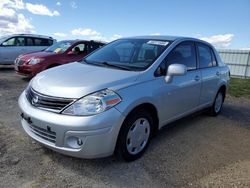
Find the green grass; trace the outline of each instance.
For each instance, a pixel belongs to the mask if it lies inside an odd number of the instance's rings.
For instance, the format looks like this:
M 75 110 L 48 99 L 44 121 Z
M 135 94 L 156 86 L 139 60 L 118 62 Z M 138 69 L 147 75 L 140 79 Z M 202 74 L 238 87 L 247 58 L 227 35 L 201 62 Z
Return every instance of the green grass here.
M 230 79 L 229 91 L 229 95 L 236 97 L 244 97 L 250 99 L 250 79 L 233 78 Z

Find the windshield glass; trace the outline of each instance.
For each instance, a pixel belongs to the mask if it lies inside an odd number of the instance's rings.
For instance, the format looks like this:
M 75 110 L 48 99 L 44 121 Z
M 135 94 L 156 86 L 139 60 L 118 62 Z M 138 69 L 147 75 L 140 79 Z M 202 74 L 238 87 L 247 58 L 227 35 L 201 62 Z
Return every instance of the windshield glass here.
M 97 65 L 114 67 L 114 65 L 119 68 L 120 67 L 125 67 L 130 69 L 128 70 L 144 70 L 150 66 L 161 54 L 169 45 L 169 41 L 163 40 L 140 39 L 121 39 L 113 42 L 105 46 L 88 56 L 85 60 L 86 63 Z
M 58 53 L 62 53 L 66 51 L 73 43 L 73 41 L 62 41 L 58 42 L 47 48 L 45 51 L 50 52 Z

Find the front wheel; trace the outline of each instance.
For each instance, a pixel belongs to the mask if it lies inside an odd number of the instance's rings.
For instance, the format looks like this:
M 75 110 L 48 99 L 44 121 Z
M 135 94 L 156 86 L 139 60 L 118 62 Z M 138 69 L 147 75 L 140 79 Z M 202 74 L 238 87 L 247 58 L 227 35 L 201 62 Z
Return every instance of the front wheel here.
M 217 94 L 215 98 L 214 102 L 211 108 L 210 109 L 210 115 L 215 116 L 217 116 L 221 111 L 225 96 L 223 92 L 220 90 Z
M 127 161 L 132 161 L 138 159 L 145 151 L 149 143 L 152 133 L 153 120 L 149 113 L 147 111 L 143 110 L 138 110 L 129 115 L 124 122 L 121 128 L 118 139 L 117 146 L 117 152 L 120 156 L 121 157 Z

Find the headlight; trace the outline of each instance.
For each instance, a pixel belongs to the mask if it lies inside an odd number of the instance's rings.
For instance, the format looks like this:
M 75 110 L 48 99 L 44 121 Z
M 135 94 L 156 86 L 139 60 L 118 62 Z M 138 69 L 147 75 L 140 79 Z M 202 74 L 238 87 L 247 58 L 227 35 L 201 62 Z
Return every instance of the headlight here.
M 32 58 L 31 60 L 30 58 L 29 64 L 34 65 L 43 61 L 45 59 L 39 58 Z
M 80 99 L 75 102 L 70 106 L 63 111 L 62 114 L 74 115 L 85 116 L 94 115 L 105 111 L 111 108 L 121 102 L 121 100 L 120 96 L 113 91 L 106 89 L 101 91 L 100 91 L 86 96 Z

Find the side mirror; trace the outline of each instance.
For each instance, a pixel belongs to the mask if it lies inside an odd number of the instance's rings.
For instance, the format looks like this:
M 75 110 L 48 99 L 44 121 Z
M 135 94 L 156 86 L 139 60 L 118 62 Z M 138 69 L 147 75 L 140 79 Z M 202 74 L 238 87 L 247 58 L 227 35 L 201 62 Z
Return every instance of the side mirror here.
M 173 64 L 169 65 L 166 77 L 165 78 L 166 83 L 171 83 L 173 78 L 173 76 L 181 76 L 185 75 L 187 71 L 187 67 L 185 65 L 181 64 Z
M 74 51 L 70 51 L 66 54 L 69 55 L 75 55 L 76 53 Z

